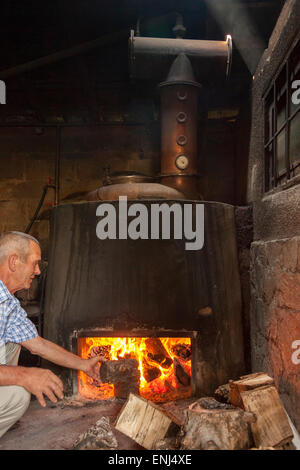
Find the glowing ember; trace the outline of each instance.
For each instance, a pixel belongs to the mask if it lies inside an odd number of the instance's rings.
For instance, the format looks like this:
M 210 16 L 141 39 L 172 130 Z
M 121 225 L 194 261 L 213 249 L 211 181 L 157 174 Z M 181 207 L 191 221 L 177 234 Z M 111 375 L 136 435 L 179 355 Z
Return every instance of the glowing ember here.
M 167 401 L 191 396 L 191 338 L 133 338 L 129 337 L 123 338 L 90 337 L 78 339 L 78 353 L 81 357 L 86 358 L 102 355 L 108 360 L 115 360 L 133 358 L 139 362 L 140 380 L 140 395 L 150 400 L 158 402 Z M 114 397 L 114 385 L 98 383 L 80 371 L 78 375 L 78 390 L 80 395 L 87 398 L 100 399 L 108 399 Z

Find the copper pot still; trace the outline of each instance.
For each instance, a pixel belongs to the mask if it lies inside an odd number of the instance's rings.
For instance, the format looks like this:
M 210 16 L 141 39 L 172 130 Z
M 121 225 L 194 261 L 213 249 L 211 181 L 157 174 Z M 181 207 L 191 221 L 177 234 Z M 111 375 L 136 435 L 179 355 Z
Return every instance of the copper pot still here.
M 160 199 L 165 200 L 180 199 L 184 199 L 185 195 L 176 189 L 155 182 L 157 178 L 133 172 L 117 172 L 110 174 L 109 172 L 109 168 L 105 167 L 105 174 L 102 186 L 88 194 L 85 200 L 92 201 L 111 201 L 118 200 L 120 196 L 126 196 L 130 200 L 152 200 Z
M 216 81 L 230 73 L 232 52 L 232 44 L 231 37 L 227 36 L 225 41 L 207 41 L 178 38 L 174 39 L 164 38 L 136 37 L 132 30 L 129 40 L 129 60 L 131 78 L 160 78 L 167 75 L 166 80 L 159 83 L 161 99 L 161 172 L 156 179 L 133 172 L 125 174 L 115 174 L 113 178 L 106 177 L 103 186 L 89 193 L 86 199 L 90 201 L 99 200 L 116 200 L 121 196 L 125 196 L 129 199 L 186 199 L 197 200 L 202 199 L 198 187 L 198 174 L 197 170 L 198 150 L 197 140 L 198 128 L 198 94 L 202 86 L 199 81 L 206 83 L 209 75 L 211 81 Z

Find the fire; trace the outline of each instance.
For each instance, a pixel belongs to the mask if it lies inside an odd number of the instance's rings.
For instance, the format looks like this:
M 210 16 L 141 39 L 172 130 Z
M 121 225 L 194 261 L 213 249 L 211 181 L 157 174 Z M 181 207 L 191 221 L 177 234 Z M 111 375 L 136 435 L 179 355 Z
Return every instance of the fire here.
M 182 338 L 164 338 L 104 337 L 78 338 L 78 354 L 85 359 L 99 355 L 103 355 L 107 360 L 134 359 L 138 360 L 140 376 L 139 391 L 141 396 L 156 402 L 172 400 L 191 396 L 191 339 L 186 337 Z M 109 383 L 98 383 L 80 371 L 78 375 L 78 391 L 81 396 L 94 399 L 107 399 L 115 396 L 114 385 Z

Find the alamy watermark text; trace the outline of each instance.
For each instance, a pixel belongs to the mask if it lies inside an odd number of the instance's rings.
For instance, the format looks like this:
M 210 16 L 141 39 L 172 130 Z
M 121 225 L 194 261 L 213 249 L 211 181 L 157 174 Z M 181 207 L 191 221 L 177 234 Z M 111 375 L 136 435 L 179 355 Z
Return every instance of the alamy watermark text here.
M 204 244 L 204 204 L 192 203 L 183 203 L 185 204 L 174 203 L 170 205 L 166 203 L 151 203 L 150 208 L 146 205 L 142 203 L 134 203 L 127 206 L 127 196 L 119 196 L 118 213 L 113 203 L 103 203 L 98 206 L 96 212 L 96 216 L 101 217 L 100 221 L 96 224 L 96 234 L 98 238 L 102 240 L 109 239 L 125 239 L 129 238 L 133 240 L 142 239 L 162 240 L 174 238 L 178 240 L 185 239 L 185 250 L 201 250 Z

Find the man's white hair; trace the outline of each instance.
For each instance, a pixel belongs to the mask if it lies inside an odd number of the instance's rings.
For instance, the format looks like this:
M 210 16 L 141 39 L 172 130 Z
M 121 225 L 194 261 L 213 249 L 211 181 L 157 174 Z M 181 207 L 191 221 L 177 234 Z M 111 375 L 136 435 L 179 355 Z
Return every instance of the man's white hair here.
M 12 231 L 6 232 L 0 235 L 0 265 L 5 262 L 8 257 L 13 254 L 19 255 L 22 261 L 25 262 L 30 249 L 30 241 L 34 242 L 40 246 L 40 245 L 37 239 L 30 235 L 22 232 Z

